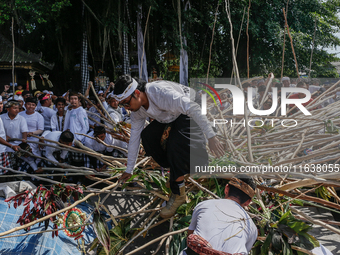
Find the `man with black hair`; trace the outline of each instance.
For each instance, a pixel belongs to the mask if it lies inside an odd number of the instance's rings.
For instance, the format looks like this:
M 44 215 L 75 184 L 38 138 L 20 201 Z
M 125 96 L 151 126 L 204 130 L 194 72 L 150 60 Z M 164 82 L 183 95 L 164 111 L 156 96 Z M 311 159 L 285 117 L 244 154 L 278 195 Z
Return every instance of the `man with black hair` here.
M 72 110 L 67 112 L 65 120 L 64 129 L 63 128 L 64 131 L 68 130 L 72 132 L 75 136 L 76 139 L 82 142 L 84 141 L 84 136 L 76 134 L 77 133 L 81 134 L 85 134 L 88 132 L 89 128 L 89 124 L 87 114 L 83 107 L 81 105 L 80 96 L 76 93 L 71 93 L 70 96 L 70 103 L 72 107 Z
M 117 155 L 113 155 L 114 149 L 113 147 L 108 147 L 102 143 L 101 142 L 101 141 L 110 146 L 115 146 L 119 148 L 127 149 L 128 146 L 127 143 L 113 138 L 110 134 L 106 133 L 106 131 L 104 127 L 100 126 L 96 126 L 93 131 L 92 131 L 87 135 L 92 137 L 94 138 L 85 137 L 85 146 L 95 151 L 103 154 L 113 156 L 111 155 L 115 156 Z M 93 157 L 87 156 L 87 160 L 85 164 L 86 167 L 91 167 L 91 166 L 99 171 L 100 171 L 106 168 L 106 165 L 103 165 L 103 163 Z M 123 153 L 124 156 L 126 156 L 126 153 Z
M 187 242 L 188 248 L 182 251 L 181 255 L 202 254 L 217 254 L 216 251 L 224 252 L 228 254 L 248 254 L 252 248 L 257 238 L 258 232 L 256 227 L 250 216 L 243 208 L 249 205 L 255 193 L 256 185 L 251 177 L 243 174 L 234 176 L 225 187 L 225 199 L 214 199 L 201 202 L 195 207 L 189 228 Z
M 64 98 L 60 97 L 55 100 L 55 103 L 57 111 L 52 117 L 51 120 L 51 130 L 54 131 L 63 131 L 65 121 L 66 113 L 65 108 L 66 104 L 66 100 Z
M 172 193 L 166 207 L 160 213 L 161 217 L 166 218 L 173 216 L 180 205 L 184 203 L 186 199 L 185 192 L 184 175 L 190 173 L 190 169 L 194 169 L 194 165 L 206 165 L 208 162 L 208 156 L 206 151 L 204 133 L 208 141 L 211 152 L 218 156 L 222 156 L 224 152 L 223 148 L 205 115 L 201 115 L 201 110 L 199 105 L 194 102 L 195 96 L 195 92 L 190 88 L 174 82 L 166 81 L 159 81 L 148 83 L 142 80 L 133 79 L 128 75 L 122 75 L 115 84 L 114 94 L 116 99 L 120 105 L 131 111 L 131 133 L 128 150 L 128 159 L 126 171 L 119 180 L 126 180 L 132 176 L 139 149 L 141 139 L 147 155 L 151 155 L 157 163 L 164 167 L 170 167 L 170 186 Z M 154 119 L 144 130 L 145 121 L 148 117 Z
M 29 91 L 25 90 L 22 92 L 22 96 L 25 102 L 26 102 L 26 99 L 30 97 L 32 97 L 32 93 Z
M 26 111 L 21 112 L 18 114 L 25 118 L 27 124 L 28 130 L 28 139 L 26 140 L 33 141 L 39 142 L 39 139 L 34 137 L 30 137 L 30 135 L 41 135 L 44 131 L 44 120 L 43 116 L 39 113 L 35 111 L 37 103 L 35 98 L 30 97 L 26 99 L 26 101 L 25 105 Z M 30 145 L 34 155 L 39 156 L 41 156 L 41 152 L 38 147 L 38 144 L 32 143 Z M 35 161 L 37 165 L 41 160 L 42 159 L 37 159 Z M 34 161 L 33 157 L 32 160 Z
M 12 168 L 11 162 L 7 151 L 6 152 L 6 147 L 9 147 L 13 149 L 14 151 L 18 151 L 19 149 L 20 148 L 16 145 L 13 145 L 6 141 L 6 135 L 3 123 L 2 118 L 0 118 L 0 166 L 10 168 Z M 8 171 L 6 170 L 0 169 L 0 175 L 3 174 L 4 174 Z
M 37 164 L 34 159 L 33 157 L 32 157 L 27 153 L 21 151 L 19 152 L 18 152 L 17 156 L 19 156 L 21 160 L 22 160 L 27 163 L 26 164 L 24 163 L 20 164 L 18 168 L 19 171 L 27 172 L 29 170 L 30 166 L 34 172 L 34 173 L 38 174 L 43 172 L 43 169 L 40 167 L 38 168 Z M 33 153 L 31 146 L 27 143 L 23 143 L 19 144 L 19 146 L 21 149 L 31 153 Z
M 123 116 L 121 107 L 118 106 L 118 101 L 115 99 L 113 94 L 109 94 L 108 101 L 109 107 L 108 105 L 107 111 L 111 118 L 117 123 L 123 121 Z M 114 128 L 113 127 L 110 123 L 106 122 L 105 124 L 110 128 Z
M 84 143 L 85 136 L 80 134 L 86 134 L 89 130 L 89 126 L 88 117 L 86 112 L 82 106 L 81 101 L 81 97 L 76 93 L 70 93 L 70 103 L 72 107 L 72 110 L 68 111 L 65 118 L 64 131 L 67 130 L 71 131 L 74 135 L 76 139 L 82 143 Z M 68 157 L 69 161 L 69 164 L 76 166 L 84 166 L 84 156 L 82 153 L 74 152 L 70 152 Z
M 51 131 L 51 119 L 53 115 L 55 115 L 56 112 L 52 109 L 50 107 L 52 104 L 51 96 L 48 94 L 42 94 L 39 96 L 39 100 L 41 105 L 40 109 L 38 109 L 38 112 L 43 116 L 44 120 L 44 130 L 47 131 Z
M 59 142 L 68 146 L 72 146 L 74 138 L 74 135 L 69 131 L 63 131 L 65 132 L 57 131 L 56 131 L 48 133 L 45 137 L 46 139 L 54 141 Z M 56 152 L 61 151 L 60 156 L 60 158 L 64 161 L 68 152 L 67 150 L 63 150 L 61 146 L 60 149 L 59 149 L 48 146 L 46 146 L 45 149 L 46 154 L 46 158 L 47 158 L 55 162 L 58 162 L 52 153 Z M 58 146 L 54 143 L 48 142 L 46 140 L 46 143 L 51 145 Z
M 19 102 L 14 100 L 10 100 L 6 105 L 7 111 L 7 113 L 2 115 L 1 116 L 6 134 L 6 139 L 10 144 L 15 145 L 19 145 L 21 141 L 8 141 L 12 138 L 22 139 L 21 140 L 22 142 L 26 142 L 28 130 L 27 123 L 25 119 L 25 118 L 18 114 L 19 112 L 19 107 L 20 103 Z M 7 148 L 7 152 L 13 152 L 12 148 L 8 147 Z

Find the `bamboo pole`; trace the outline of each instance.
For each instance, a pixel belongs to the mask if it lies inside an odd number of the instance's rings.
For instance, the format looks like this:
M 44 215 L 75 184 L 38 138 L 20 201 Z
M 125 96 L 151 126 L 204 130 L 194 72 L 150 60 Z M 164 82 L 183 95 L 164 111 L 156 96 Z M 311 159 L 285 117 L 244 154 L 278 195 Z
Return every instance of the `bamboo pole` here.
M 297 73 L 297 77 L 300 78 L 299 72 L 297 58 L 296 60 L 296 55 L 294 49 L 293 41 L 290 33 L 288 24 L 287 19 L 284 8 L 283 9 L 282 8 L 285 20 L 285 24 L 287 29 L 288 35 L 290 39 L 292 50 L 295 62 L 296 69 Z

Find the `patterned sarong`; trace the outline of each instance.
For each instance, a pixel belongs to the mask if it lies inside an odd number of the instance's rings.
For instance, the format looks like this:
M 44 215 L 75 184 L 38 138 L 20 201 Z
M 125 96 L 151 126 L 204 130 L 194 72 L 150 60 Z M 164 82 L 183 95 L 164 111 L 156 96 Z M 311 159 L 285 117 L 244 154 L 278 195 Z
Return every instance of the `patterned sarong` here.
M 206 240 L 200 236 L 192 234 L 188 236 L 187 241 L 187 245 L 191 250 L 200 255 L 243 255 L 239 253 L 235 253 L 233 254 L 220 251 L 218 251 L 212 248 L 211 244 Z

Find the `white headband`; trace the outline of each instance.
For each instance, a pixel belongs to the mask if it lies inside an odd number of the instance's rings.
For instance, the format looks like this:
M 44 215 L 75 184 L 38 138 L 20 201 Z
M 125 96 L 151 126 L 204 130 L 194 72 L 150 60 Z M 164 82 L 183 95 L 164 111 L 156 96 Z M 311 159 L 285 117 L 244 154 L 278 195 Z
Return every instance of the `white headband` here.
M 131 95 L 137 88 L 138 84 L 136 80 L 132 78 L 132 82 L 124 91 L 124 92 L 118 95 L 114 95 L 114 97 L 117 101 L 121 101 L 125 99 Z

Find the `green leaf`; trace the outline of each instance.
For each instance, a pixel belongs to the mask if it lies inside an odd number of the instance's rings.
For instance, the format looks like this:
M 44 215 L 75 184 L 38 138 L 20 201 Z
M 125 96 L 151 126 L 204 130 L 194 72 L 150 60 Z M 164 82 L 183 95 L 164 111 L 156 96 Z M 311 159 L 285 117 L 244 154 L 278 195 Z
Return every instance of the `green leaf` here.
M 313 236 L 307 233 L 299 233 L 299 236 L 303 236 L 304 237 L 312 244 L 313 244 L 314 248 L 317 247 L 321 246 L 320 245 L 319 241 Z
M 99 243 L 99 242 L 98 238 L 95 238 L 92 243 L 90 247 L 89 251 L 91 251 L 97 247 Z
M 153 189 L 151 185 L 147 180 L 143 180 L 143 182 L 146 187 L 146 189 L 151 190 Z
M 261 254 L 267 254 L 269 249 L 270 243 L 271 245 L 272 237 L 272 230 L 267 236 L 267 237 L 264 242 L 261 248 Z
M 299 199 L 295 199 L 290 202 L 293 204 L 294 204 L 302 206 L 304 205 L 303 201 Z
M 284 240 L 283 245 L 283 255 L 293 255 L 293 252 L 289 244 Z
M 286 224 L 292 229 L 296 232 L 299 233 L 305 230 L 307 230 L 311 229 L 311 226 L 310 226 L 304 222 L 296 220 L 294 221 L 288 221 Z
M 108 227 L 105 221 L 100 214 L 98 210 L 97 209 L 94 213 L 93 218 L 94 225 L 93 226 L 95 233 L 99 241 L 103 246 L 105 250 L 106 254 L 108 254 L 110 250 L 111 244 L 110 236 L 109 232 Z
M 224 197 L 224 194 L 222 190 L 221 192 L 221 188 L 219 184 L 217 179 L 215 178 L 217 177 L 214 177 L 214 181 L 216 186 L 216 192 L 219 197 L 222 198 Z
M 288 211 L 280 218 L 279 223 L 283 222 L 286 218 L 290 216 L 291 214 L 290 210 Z

